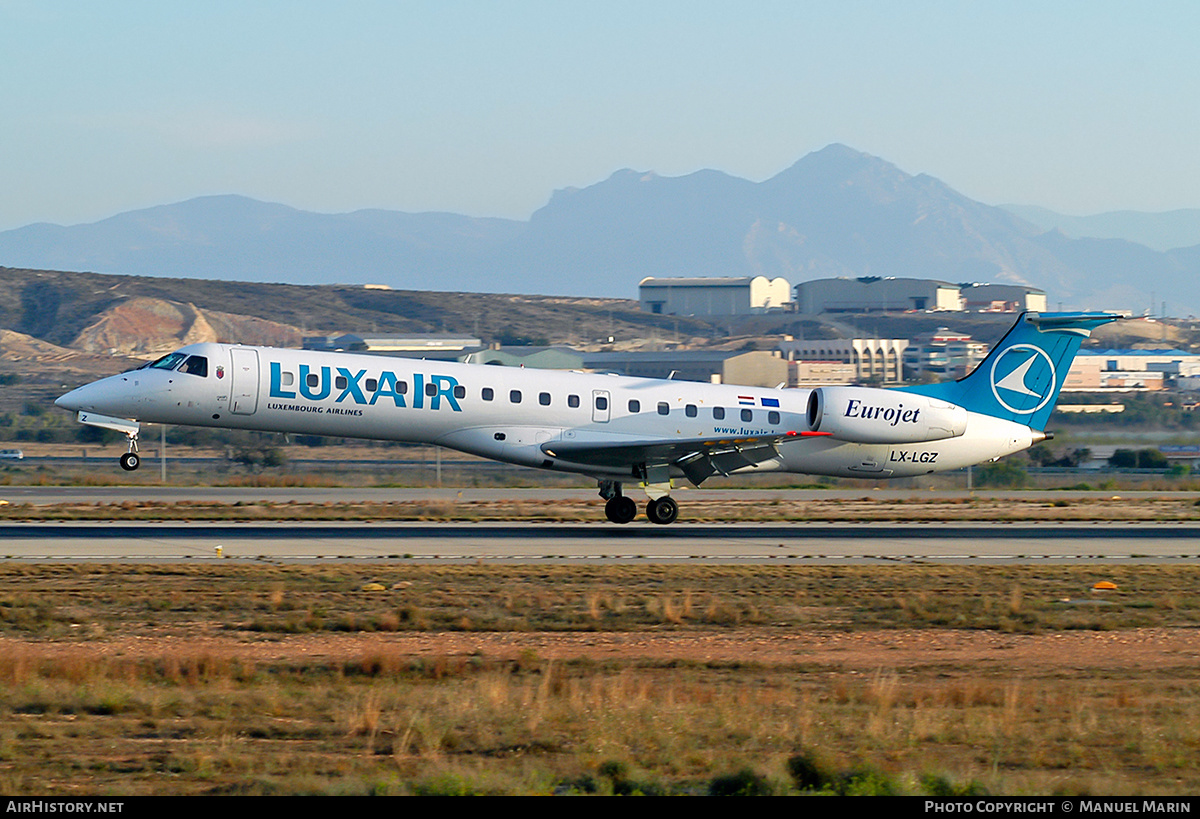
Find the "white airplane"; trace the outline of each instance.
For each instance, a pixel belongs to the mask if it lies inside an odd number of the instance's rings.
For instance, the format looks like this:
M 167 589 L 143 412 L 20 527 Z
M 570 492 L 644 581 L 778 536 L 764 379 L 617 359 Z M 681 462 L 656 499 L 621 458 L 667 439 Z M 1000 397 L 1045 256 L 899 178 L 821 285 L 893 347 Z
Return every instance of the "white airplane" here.
M 119 461 L 127 471 L 138 467 L 137 439 L 141 423 L 186 425 L 426 443 L 523 466 L 589 475 L 597 480 L 610 522 L 627 523 L 637 517 L 638 505 L 622 491 L 626 483 L 641 484 L 649 498 L 645 515 L 656 524 L 674 522 L 679 506 L 669 494 L 675 480 L 686 479 L 697 486 L 710 476 L 776 471 L 840 477 L 881 478 L 916 476 L 995 460 L 1047 439 L 1044 427 L 1077 349 L 1093 328 L 1123 317 L 1112 313 L 1024 313 L 974 372 L 957 381 L 892 389 L 840 386 L 785 390 L 581 373 L 209 343 L 192 344 L 140 368 L 85 385 L 57 399 L 56 405 L 76 412 L 81 423 L 122 431 L 129 437 L 129 450 Z

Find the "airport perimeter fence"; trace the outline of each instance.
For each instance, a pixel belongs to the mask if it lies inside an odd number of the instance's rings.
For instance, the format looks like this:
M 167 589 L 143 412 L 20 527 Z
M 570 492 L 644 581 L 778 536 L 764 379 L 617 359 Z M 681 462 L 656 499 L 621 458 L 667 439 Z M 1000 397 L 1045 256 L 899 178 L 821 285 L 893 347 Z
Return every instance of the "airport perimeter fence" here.
M 226 457 L 169 457 L 164 468 L 156 448 L 142 449 L 142 466 L 135 472 L 123 472 L 114 456 L 27 456 L 19 461 L 0 463 L 0 484 L 145 485 L 164 483 L 179 485 L 263 484 L 328 486 L 465 487 L 591 487 L 592 482 L 587 476 L 540 470 L 449 453 L 446 457 L 364 458 L 286 458 L 276 465 L 245 463 Z M 703 487 L 854 488 L 930 489 L 952 491 L 998 489 L 1168 489 L 1176 491 L 1200 491 L 1200 477 L 1161 469 L 1090 469 L 1057 467 L 1029 468 L 1010 464 L 996 478 L 980 467 L 901 479 L 842 479 L 786 473 L 747 474 L 707 480 Z

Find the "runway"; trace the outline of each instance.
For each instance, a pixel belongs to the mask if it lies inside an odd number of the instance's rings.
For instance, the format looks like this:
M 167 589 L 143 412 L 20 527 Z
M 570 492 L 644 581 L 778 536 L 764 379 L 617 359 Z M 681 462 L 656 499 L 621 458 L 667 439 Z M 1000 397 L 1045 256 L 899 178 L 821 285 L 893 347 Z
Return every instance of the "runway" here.
M 280 563 L 360 562 L 467 563 L 599 563 L 860 565 L 898 563 L 999 564 L 1076 563 L 1192 563 L 1200 561 L 1200 526 L 1192 524 L 946 524 L 677 524 L 672 526 L 559 523 L 175 523 L 103 522 L 95 523 L 0 523 L 0 562 L 106 562 L 137 563 L 253 561 Z

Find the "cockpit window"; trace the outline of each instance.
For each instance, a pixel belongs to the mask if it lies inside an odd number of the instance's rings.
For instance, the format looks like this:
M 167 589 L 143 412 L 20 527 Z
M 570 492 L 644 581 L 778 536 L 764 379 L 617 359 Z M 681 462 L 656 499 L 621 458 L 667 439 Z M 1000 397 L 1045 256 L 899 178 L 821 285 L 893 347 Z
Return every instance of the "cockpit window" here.
M 174 352 L 164 356 L 148 365 L 148 368 L 157 369 L 170 370 L 174 369 L 182 362 L 189 357 L 186 354 L 178 352 Z
M 180 372 L 196 375 L 202 377 L 207 377 L 208 371 L 207 357 L 192 355 L 187 360 L 184 365 L 180 368 Z

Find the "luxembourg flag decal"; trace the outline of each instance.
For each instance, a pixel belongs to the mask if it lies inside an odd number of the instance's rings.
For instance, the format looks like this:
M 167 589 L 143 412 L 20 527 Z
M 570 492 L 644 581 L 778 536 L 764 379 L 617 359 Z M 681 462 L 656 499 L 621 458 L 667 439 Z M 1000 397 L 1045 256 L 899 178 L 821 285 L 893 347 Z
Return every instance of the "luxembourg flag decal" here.
M 747 396 L 739 395 L 739 404 L 744 405 L 748 405 L 753 406 L 755 402 L 753 396 Z

